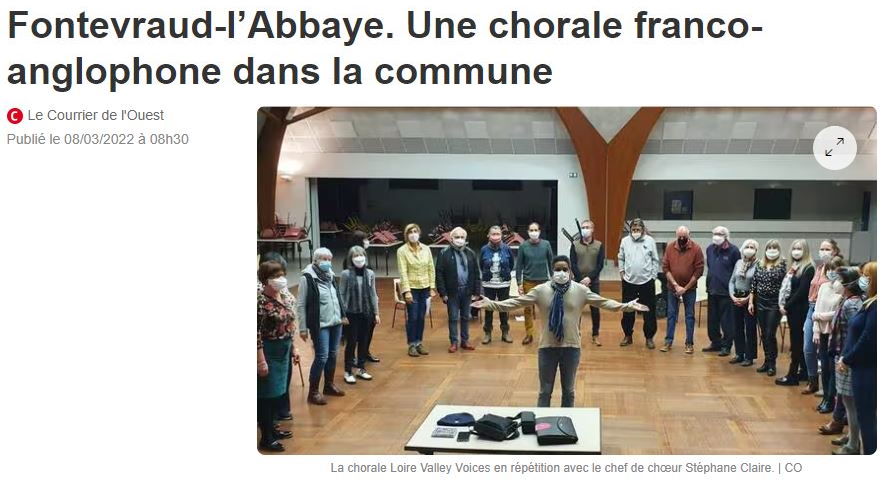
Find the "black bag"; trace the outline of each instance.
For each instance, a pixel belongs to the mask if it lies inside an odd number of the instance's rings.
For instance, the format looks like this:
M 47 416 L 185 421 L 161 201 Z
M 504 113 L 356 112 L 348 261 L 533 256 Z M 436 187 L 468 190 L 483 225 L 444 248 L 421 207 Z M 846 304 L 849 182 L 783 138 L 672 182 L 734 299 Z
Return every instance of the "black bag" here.
M 535 434 L 535 428 L 536 418 L 534 412 L 528 411 L 521 411 L 517 417 L 520 421 L 521 427 L 521 433 L 526 435 L 531 434 Z
M 570 418 L 562 416 L 554 416 L 552 417 L 543 417 L 537 418 L 535 427 L 538 443 L 540 445 L 555 445 L 574 444 L 578 442 L 578 437 L 574 427 Z
M 520 424 L 516 420 L 491 414 L 487 414 L 475 421 L 472 433 L 482 438 L 497 441 L 511 440 L 516 438 L 520 435 L 519 428 Z

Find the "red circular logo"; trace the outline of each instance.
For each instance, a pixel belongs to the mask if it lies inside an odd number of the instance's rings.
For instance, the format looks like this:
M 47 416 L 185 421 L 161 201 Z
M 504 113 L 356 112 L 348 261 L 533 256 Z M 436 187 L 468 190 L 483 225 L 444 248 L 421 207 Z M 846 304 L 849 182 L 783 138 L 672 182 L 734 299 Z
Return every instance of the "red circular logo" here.
M 21 109 L 17 108 L 13 108 L 8 111 L 7 115 L 7 119 L 9 123 L 14 124 L 19 124 L 23 119 L 23 113 Z

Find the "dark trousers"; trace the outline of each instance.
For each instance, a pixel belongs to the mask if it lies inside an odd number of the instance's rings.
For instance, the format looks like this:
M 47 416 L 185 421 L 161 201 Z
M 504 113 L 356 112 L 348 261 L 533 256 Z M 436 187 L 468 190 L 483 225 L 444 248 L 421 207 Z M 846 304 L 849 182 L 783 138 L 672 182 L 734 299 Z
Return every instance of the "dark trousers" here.
M 280 403 L 283 397 L 275 397 L 271 398 L 258 398 L 257 403 L 257 419 L 261 435 L 260 444 L 270 444 L 276 440 L 275 431 L 275 426 L 276 416 L 280 408 Z
M 277 417 L 286 417 L 291 415 L 291 409 L 289 391 L 291 381 L 294 367 L 292 360 L 291 359 L 288 363 L 287 383 L 284 395 L 280 399 L 277 410 Z
M 638 299 L 638 302 L 649 307 L 650 311 L 642 313 L 644 318 L 643 331 L 646 339 L 652 339 L 655 335 L 657 331 L 655 286 L 655 282 L 653 279 L 643 284 L 637 285 L 622 281 L 622 299 L 623 303 Z M 632 336 L 634 331 L 634 327 L 636 312 L 623 312 L 621 323 L 623 331 L 626 336 Z
M 592 327 L 592 335 L 595 336 L 599 335 L 600 329 L 600 308 L 590 306 L 591 313 Z M 591 282 L 588 288 L 593 292 L 600 295 L 600 281 Z
M 746 304 L 738 307 L 732 304 L 732 311 L 735 327 L 735 353 L 745 359 L 753 360 L 757 358 L 758 345 L 757 340 L 757 328 L 756 317 L 750 314 Z
M 852 368 L 852 389 L 854 400 L 857 410 L 857 414 L 864 454 L 873 454 L 877 447 L 876 436 L 877 376 L 875 368 L 871 367 Z
M 834 405 L 836 397 L 835 370 L 835 357 L 830 353 L 828 345 L 829 339 L 829 335 L 825 334 L 820 334 L 820 341 L 818 347 L 818 353 L 820 361 L 821 377 L 821 385 L 823 392 L 823 401 L 828 403 Z
M 808 374 L 806 362 L 804 360 L 804 325 L 807 313 L 807 303 L 800 307 L 794 307 L 786 309 L 790 335 L 790 343 L 791 357 L 788 376 L 797 376 L 800 378 L 807 378 Z
M 460 287 L 456 294 L 452 294 L 448 295 L 447 309 L 448 315 L 449 339 L 451 344 L 464 344 L 468 342 L 469 338 L 469 322 L 471 311 L 471 293 L 466 287 Z
M 734 305 L 730 297 L 726 295 L 722 295 L 708 294 L 707 302 L 708 312 L 707 322 L 708 334 L 711 346 L 717 348 L 730 350 L 731 346 L 734 341 L 734 332 L 733 315 L 730 310 Z
M 549 407 L 554 386 L 556 372 L 560 371 L 562 395 L 561 402 L 561 407 L 573 407 L 575 395 L 575 381 L 580 359 L 580 349 L 572 347 L 549 347 L 538 349 L 538 354 L 540 389 L 537 407 Z
M 777 351 L 777 342 L 776 335 L 779 324 L 781 318 L 781 314 L 775 305 L 771 305 L 763 306 L 756 302 L 756 312 L 761 333 L 762 339 L 762 345 L 766 363 L 772 366 L 776 365 Z
M 344 334 L 346 338 L 346 344 L 344 358 L 344 371 L 351 372 L 353 368 L 364 369 L 368 355 L 369 345 L 369 335 L 370 325 L 376 319 L 367 314 L 359 314 L 347 313 L 349 325 L 344 327 Z
M 499 288 L 492 288 L 484 287 L 483 292 L 484 296 L 495 301 L 501 301 L 509 298 L 509 287 Z M 493 311 L 486 311 L 485 313 L 483 329 L 486 334 L 491 333 L 493 328 Z M 499 315 L 501 332 L 505 333 L 509 331 L 508 314 L 507 312 L 500 312 Z
M 411 292 L 413 303 L 406 305 L 407 311 L 407 317 L 406 332 L 408 345 L 417 345 L 422 343 L 424 333 L 425 319 L 427 312 L 427 305 L 430 294 L 430 288 L 412 289 Z

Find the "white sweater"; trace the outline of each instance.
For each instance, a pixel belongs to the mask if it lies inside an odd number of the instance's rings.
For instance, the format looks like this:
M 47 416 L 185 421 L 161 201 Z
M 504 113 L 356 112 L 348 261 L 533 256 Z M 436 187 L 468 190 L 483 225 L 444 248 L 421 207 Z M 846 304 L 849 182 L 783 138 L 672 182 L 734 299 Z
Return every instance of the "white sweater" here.
M 813 328 L 814 334 L 830 334 L 832 330 L 832 320 L 837 310 L 842 298 L 843 287 L 837 279 L 836 281 L 824 283 L 819 290 L 813 314 Z

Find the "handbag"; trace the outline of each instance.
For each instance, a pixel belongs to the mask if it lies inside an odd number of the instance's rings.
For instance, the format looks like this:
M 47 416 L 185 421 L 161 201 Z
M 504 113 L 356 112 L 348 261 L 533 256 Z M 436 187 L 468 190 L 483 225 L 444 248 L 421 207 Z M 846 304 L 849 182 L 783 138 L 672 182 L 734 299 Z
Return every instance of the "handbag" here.
M 542 417 L 536 419 L 535 429 L 539 445 L 555 445 L 574 444 L 578 442 L 578 437 L 570 417 L 558 416 Z
M 514 419 L 491 414 L 486 414 L 475 422 L 472 433 L 482 438 L 497 441 L 511 440 L 517 438 L 520 434 L 519 430 L 520 424 Z

